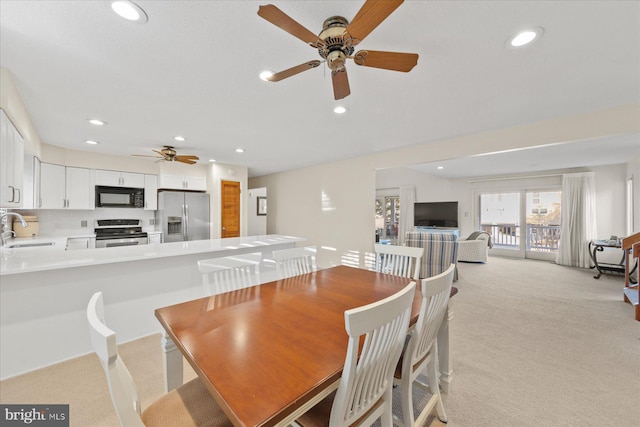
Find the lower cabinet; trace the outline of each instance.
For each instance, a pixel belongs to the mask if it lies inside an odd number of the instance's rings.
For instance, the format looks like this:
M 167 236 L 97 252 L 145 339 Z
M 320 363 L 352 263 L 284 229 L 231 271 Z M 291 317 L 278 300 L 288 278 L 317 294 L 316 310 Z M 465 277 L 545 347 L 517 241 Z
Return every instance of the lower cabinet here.
M 67 239 L 66 250 L 70 250 L 89 249 L 95 248 L 95 237 L 72 237 Z
M 162 232 L 148 232 L 148 242 L 149 244 L 162 243 Z

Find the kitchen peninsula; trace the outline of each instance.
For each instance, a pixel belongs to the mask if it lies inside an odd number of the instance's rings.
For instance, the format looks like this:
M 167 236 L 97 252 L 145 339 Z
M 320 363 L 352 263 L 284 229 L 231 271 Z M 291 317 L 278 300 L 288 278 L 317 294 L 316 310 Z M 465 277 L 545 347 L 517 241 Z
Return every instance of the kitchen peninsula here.
M 105 301 L 105 315 L 110 325 L 117 333 L 121 343 L 162 331 L 153 313 L 156 308 L 202 297 L 201 281 L 196 262 L 202 259 L 258 252 L 263 252 L 263 258 L 271 258 L 271 251 L 293 247 L 306 238 L 278 235 L 266 235 L 122 247 L 61 251 L 41 247 L 18 249 L 2 248 L 0 263 L 0 380 L 92 352 L 85 313 L 87 303 L 94 292 L 103 291 Z

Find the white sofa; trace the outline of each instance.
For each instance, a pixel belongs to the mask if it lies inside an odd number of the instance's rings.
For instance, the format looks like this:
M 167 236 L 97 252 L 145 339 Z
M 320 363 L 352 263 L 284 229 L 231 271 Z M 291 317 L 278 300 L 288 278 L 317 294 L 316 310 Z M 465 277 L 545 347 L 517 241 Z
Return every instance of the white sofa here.
M 462 238 L 458 239 L 458 261 L 467 262 L 471 262 L 486 263 L 488 260 L 488 251 L 491 243 L 489 234 L 485 233 L 480 233 L 474 240 L 467 240 L 467 238 Z

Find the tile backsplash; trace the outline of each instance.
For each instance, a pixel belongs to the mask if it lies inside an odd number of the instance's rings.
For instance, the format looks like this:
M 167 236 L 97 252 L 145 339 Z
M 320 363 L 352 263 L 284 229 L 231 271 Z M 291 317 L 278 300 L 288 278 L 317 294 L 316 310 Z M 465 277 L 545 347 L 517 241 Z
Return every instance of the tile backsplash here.
M 145 231 L 150 231 L 154 229 L 154 225 L 155 211 L 139 209 L 97 208 L 93 210 L 14 210 L 24 215 L 37 216 L 39 223 L 39 235 L 64 235 L 70 233 L 93 233 L 97 219 L 137 219 L 142 220 L 141 225 Z

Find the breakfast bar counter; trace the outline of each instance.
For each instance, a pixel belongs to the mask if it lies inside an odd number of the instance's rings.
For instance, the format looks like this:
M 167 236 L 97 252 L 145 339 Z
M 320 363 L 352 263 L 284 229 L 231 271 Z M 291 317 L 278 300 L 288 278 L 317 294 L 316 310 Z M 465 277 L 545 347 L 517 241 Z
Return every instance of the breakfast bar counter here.
M 262 252 L 263 266 L 270 266 L 272 251 L 294 247 L 298 243 L 305 242 L 304 238 L 280 235 L 267 235 L 145 245 L 139 246 L 90 249 L 67 251 L 44 246 L 0 250 L 0 379 L 4 379 L 92 352 L 86 318 L 86 305 L 95 291 L 103 291 L 107 322 L 116 332 L 120 342 L 125 342 L 160 332 L 161 328 L 154 315 L 154 309 L 202 297 L 203 293 L 197 261 L 203 259 Z
M 0 276 L 33 272 L 103 264 L 117 263 L 204 253 L 219 253 L 219 257 L 234 253 L 262 252 L 262 248 L 278 245 L 291 245 L 306 240 L 301 238 L 281 235 L 265 235 L 231 238 L 202 240 L 131 246 L 125 246 L 74 251 L 64 251 L 64 244 L 59 242 L 60 238 L 18 239 L 22 244 L 31 241 L 37 244 L 52 242 L 52 246 L 43 246 L 16 248 L 3 248 L 0 257 Z

